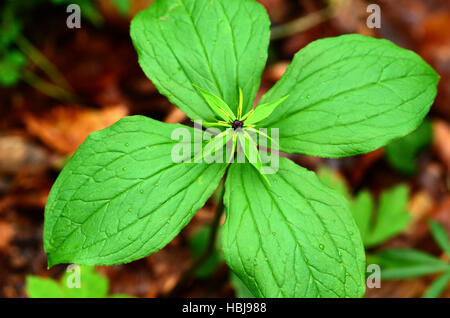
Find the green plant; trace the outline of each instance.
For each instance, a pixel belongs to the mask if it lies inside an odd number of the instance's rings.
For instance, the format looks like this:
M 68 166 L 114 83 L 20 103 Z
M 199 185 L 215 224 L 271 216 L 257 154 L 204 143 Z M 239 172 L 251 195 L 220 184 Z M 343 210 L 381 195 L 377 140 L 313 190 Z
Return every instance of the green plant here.
M 21 25 L 15 18 L 12 9 L 8 6 L 2 9 L 0 24 L 0 70 L 1 68 L 0 77 L 0 86 L 10 86 L 14 85 L 19 81 L 21 69 L 26 65 L 26 58 L 20 51 L 12 46 L 20 34 Z
M 256 297 L 360 297 L 365 291 L 365 255 L 359 232 L 345 199 L 338 193 L 322 184 L 315 174 L 282 157 L 277 173 L 261 176 L 262 162 L 254 159 L 251 163 L 210 163 L 173 162 L 172 151 L 178 146 L 191 144 L 196 134 L 203 134 L 202 130 L 181 125 L 165 124 L 142 116 L 126 117 L 107 129 L 91 134 L 62 171 L 51 191 L 45 211 L 44 244 L 50 266 L 64 262 L 108 265 L 131 262 L 158 251 L 174 238 L 208 199 L 225 176 L 224 204 L 227 217 L 221 231 L 222 247 L 226 262 Z M 427 114 L 436 94 L 438 75 L 415 53 L 400 48 L 388 41 L 353 35 L 324 39 L 312 43 L 297 54 L 281 80 L 264 96 L 255 110 L 251 111 L 266 61 L 270 33 L 268 15 L 261 5 L 252 0 L 156 0 L 152 6 L 135 17 L 131 25 L 131 36 L 138 53 L 140 65 L 161 93 L 193 119 L 217 126 L 224 139 L 216 138 L 205 146 L 206 154 L 219 152 L 229 139 L 235 147 L 238 139 L 247 157 L 258 156 L 263 153 L 255 147 L 256 141 L 246 135 L 258 127 L 279 128 L 278 146 L 281 151 L 327 157 L 340 157 L 366 153 L 414 130 Z M 171 137 L 176 128 L 190 133 L 180 142 Z M 192 150 L 185 155 L 190 159 Z
M 368 262 L 371 263 L 379 264 L 381 268 L 381 278 L 386 280 L 414 278 L 432 274 L 442 274 L 431 285 L 423 296 L 429 298 L 438 297 L 450 282 L 450 265 L 448 262 L 448 258 L 450 255 L 450 241 L 445 229 L 440 224 L 433 220 L 429 220 L 429 225 L 433 236 L 436 242 L 447 256 L 447 262 L 445 261 L 434 256 L 419 250 L 403 248 L 393 248 L 384 250 L 376 254 L 368 256 Z
M 195 260 L 202 256 L 204 250 L 207 248 L 208 240 L 211 234 L 211 227 L 205 227 L 197 231 L 189 242 L 189 246 Z M 215 245 L 212 251 L 208 257 L 195 271 L 195 275 L 200 278 L 205 278 L 211 275 L 216 269 L 221 262 L 223 262 L 223 257 L 219 253 Z
M 79 0 L 75 2 L 72 0 L 50 0 L 52 4 L 59 5 L 69 5 L 74 3 L 80 5 L 80 10 L 82 14 L 88 21 L 94 25 L 100 25 L 103 21 L 103 17 L 99 11 L 95 0 Z M 111 2 L 121 16 L 125 16 L 129 14 L 131 10 L 131 0 L 112 0 Z
M 402 138 L 397 139 L 386 146 L 386 158 L 390 165 L 399 171 L 410 176 L 416 172 L 417 168 L 416 158 L 420 151 L 431 143 L 432 139 L 432 126 L 430 120 L 425 120 L 414 132 Z
M 97 273 L 94 267 L 88 266 L 81 266 L 79 270 L 80 275 L 79 280 L 79 286 L 68 287 L 74 283 L 72 277 L 74 273 L 67 272 L 64 274 L 59 282 L 49 278 L 43 278 L 36 276 L 28 276 L 26 280 L 26 292 L 30 298 L 108 298 L 109 283 L 108 279 Z M 127 298 L 131 296 L 124 294 L 116 294 L 109 297 L 118 298 Z
M 1 4 L 0 27 L 0 86 L 13 86 L 17 84 L 22 80 L 41 92 L 51 97 L 65 101 L 75 99 L 71 87 L 53 64 L 29 41 L 22 34 L 26 19 L 26 14 L 34 8 L 44 3 L 49 0 L 37 0 L 22 2 L 10 0 Z M 49 77 L 51 82 L 35 74 L 35 70 L 30 67 L 32 63 Z
M 116 8 L 119 13 L 124 16 L 127 16 L 131 11 L 131 0 L 113 0 L 112 2 Z
M 408 226 L 411 218 L 411 214 L 406 209 L 408 203 L 409 191 L 407 185 L 400 185 L 382 192 L 376 211 L 373 210 L 374 203 L 371 194 L 367 191 L 363 191 L 358 194 L 351 206 L 352 212 L 361 234 L 364 244 L 367 248 L 375 246 L 380 244 L 400 233 Z
M 26 39 L 22 34 L 22 30 L 27 21 L 26 16 L 38 8 L 48 4 L 57 5 L 68 5 L 75 2 L 71 0 L 34 0 L 22 1 L 8 0 L 0 5 L 1 12 L 0 17 L 0 86 L 4 86 L 8 87 L 16 85 L 22 80 L 48 96 L 64 100 L 74 100 L 70 85 L 66 81 L 55 66 Z M 81 14 L 94 25 L 102 24 L 103 18 L 93 0 L 80 0 L 76 3 L 80 6 Z M 129 14 L 131 6 L 130 0 L 114 0 L 113 4 L 121 15 L 125 15 Z M 31 62 L 46 73 L 51 80 L 51 82 L 44 80 L 31 71 L 27 66 Z M 65 14 L 65 10 L 60 12 Z
M 51 3 L 55 5 L 65 5 L 67 6 L 71 4 L 75 4 L 79 5 L 82 14 L 88 21 L 94 25 L 99 25 L 103 22 L 103 18 L 97 7 L 94 0 L 79 0 L 75 2 L 71 0 L 50 0 Z M 49 0 L 44 0 L 47 1 Z
M 376 209 L 374 209 L 375 204 L 373 197 L 368 190 L 362 190 L 354 197 L 351 196 L 346 184 L 344 180 L 327 168 L 323 167 L 318 172 L 320 180 L 326 185 L 334 189 L 350 200 L 350 209 L 355 220 L 362 238 L 365 247 L 369 248 L 380 244 L 402 232 L 409 224 L 411 216 L 407 209 L 409 194 L 409 188 L 405 185 L 399 185 L 382 192 Z
M 219 246 L 214 246 L 214 250 L 210 253 L 208 258 L 196 269 L 195 274 L 196 278 L 204 279 L 208 278 L 219 266 L 224 261 L 223 257 L 220 253 Z M 196 232 L 189 242 L 189 245 L 194 257 L 196 260 L 201 256 L 207 247 L 208 239 L 210 236 L 211 232 L 209 227 L 204 227 Z M 241 280 L 231 271 L 229 278 L 230 283 L 233 288 L 235 292 L 236 297 L 241 298 L 253 298 L 255 297 Z
M 195 276 L 201 279 L 205 279 L 209 277 L 219 266 L 224 261 L 223 257 L 220 253 L 219 246 L 214 246 L 214 248 L 207 259 L 197 268 L 195 272 Z M 201 257 L 202 253 L 207 247 L 208 238 L 210 237 L 211 232 L 209 227 L 204 227 L 196 232 L 189 242 L 189 245 L 195 259 Z M 253 298 L 255 297 L 241 280 L 235 274 L 231 272 L 229 277 L 230 283 L 233 288 L 235 292 L 236 297 L 241 298 Z

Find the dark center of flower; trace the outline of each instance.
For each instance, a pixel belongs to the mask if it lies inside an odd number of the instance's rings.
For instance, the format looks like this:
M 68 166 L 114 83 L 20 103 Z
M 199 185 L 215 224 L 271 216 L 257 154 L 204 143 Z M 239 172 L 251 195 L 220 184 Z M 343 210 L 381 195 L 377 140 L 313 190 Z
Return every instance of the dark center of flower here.
M 240 121 L 236 119 L 237 120 L 233 120 L 235 121 L 231 123 L 233 129 L 236 130 L 242 128 L 244 124 L 243 121 Z

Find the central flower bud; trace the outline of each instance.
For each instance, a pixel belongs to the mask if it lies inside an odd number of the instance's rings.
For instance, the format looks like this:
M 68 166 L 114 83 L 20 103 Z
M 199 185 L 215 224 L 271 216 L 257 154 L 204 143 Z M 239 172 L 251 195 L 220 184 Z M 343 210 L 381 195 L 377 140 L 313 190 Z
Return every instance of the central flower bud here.
M 236 119 L 237 120 L 233 120 L 235 121 L 231 123 L 233 129 L 236 130 L 242 128 L 244 124 L 243 121 L 240 121 Z

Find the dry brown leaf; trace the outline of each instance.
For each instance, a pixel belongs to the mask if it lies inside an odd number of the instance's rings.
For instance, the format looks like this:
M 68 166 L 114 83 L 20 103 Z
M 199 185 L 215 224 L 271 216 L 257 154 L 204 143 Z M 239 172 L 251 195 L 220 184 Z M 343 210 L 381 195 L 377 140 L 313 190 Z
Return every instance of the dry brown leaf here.
M 106 128 L 128 114 L 128 110 L 126 106 L 121 104 L 105 108 L 101 110 L 95 110 L 76 105 L 68 106 L 61 106 L 53 109 L 48 113 L 44 115 L 38 115 L 29 113 L 25 115 L 25 123 L 29 132 L 43 141 L 46 145 L 64 154 L 71 154 L 76 150 L 90 133 Z
M 278 62 L 273 64 L 267 67 L 263 75 L 264 80 L 271 81 L 269 82 L 275 83 L 279 81 L 290 63 L 290 61 L 280 61 Z
M 421 220 L 425 217 L 429 215 L 435 204 L 434 200 L 431 196 L 427 191 L 419 191 L 413 195 L 410 199 L 408 206 L 408 211 L 411 213 L 413 221 L 410 223 L 412 228 L 417 222 Z
M 0 250 L 5 250 L 9 245 L 11 240 L 12 240 L 14 233 L 12 226 L 8 223 L 3 221 L 0 221 Z
M 442 120 L 435 120 L 433 123 L 433 143 L 434 149 L 437 155 L 445 164 L 448 171 L 450 171 L 450 125 Z
M 340 31 L 344 33 L 357 33 L 369 36 L 375 36 L 375 29 L 368 28 L 366 23 L 367 19 L 371 13 L 366 11 L 369 4 L 363 0 L 330 0 L 331 5 L 334 7 L 335 13 L 332 21 L 335 26 L 339 28 Z
M 184 121 L 187 117 L 185 113 L 178 108 L 174 106 L 173 106 L 164 120 L 167 123 L 180 123 Z
M 450 96 L 450 38 L 449 34 L 450 22 L 450 12 L 443 10 L 429 16 L 420 27 L 421 33 L 422 35 L 420 43 L 420 53 L 424 58 L 428 62 L 432 65 L 439 74 L 441 78 L 438 87 L 438 92 L 434 107 L 435 111 L 446 117 L 446 119 L 450 119 L 450 106 L 449 102 Z
M 422 296 L 426 289 L 429 281 L 425 278 L 409 280 L 381 281 L 381 288 L 368 288 L 365 295 L 366 298 L 417 298 Z

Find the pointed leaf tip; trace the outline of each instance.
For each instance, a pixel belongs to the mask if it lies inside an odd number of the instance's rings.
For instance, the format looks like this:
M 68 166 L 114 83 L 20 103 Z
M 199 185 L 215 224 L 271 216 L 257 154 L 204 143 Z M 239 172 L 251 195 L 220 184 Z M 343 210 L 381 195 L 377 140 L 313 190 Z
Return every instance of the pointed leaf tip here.
M 257 123 L 270 116 L 275 109 L 286 100 L 289 96 L 289 95 L 286 96 L 274 102 L 260 105 L 256 107 L 246 120 L 246 124 L 253 124 Z
M 228 105 L 219 97 L 209 92 L 194 84 L 192 85 L 199 91 L 206 101 L 212 110 L 222 119 L 228 122 L 232 121 L 237 118 L 236 117 L 235 115 Z

